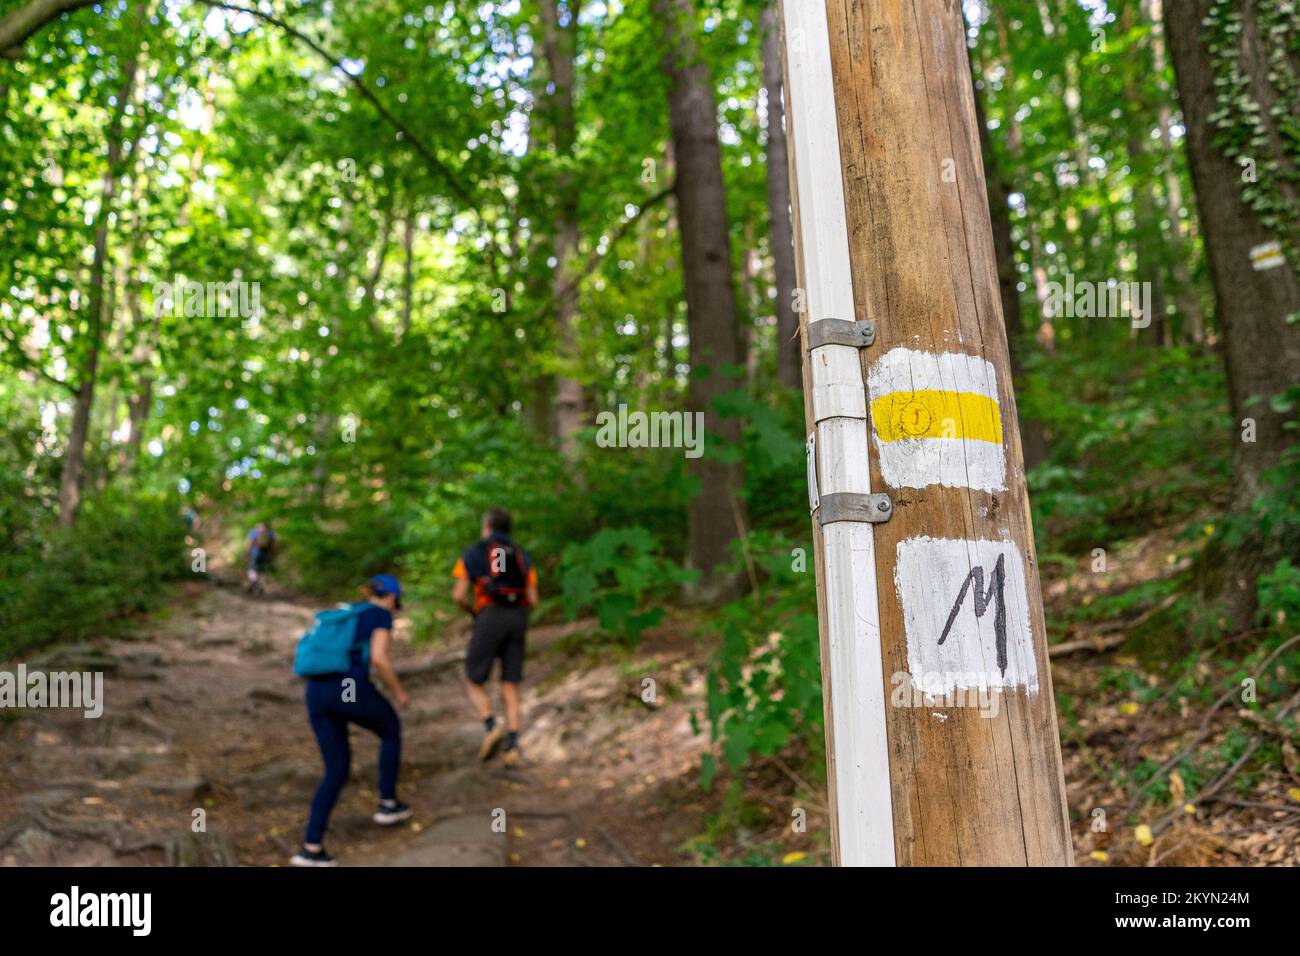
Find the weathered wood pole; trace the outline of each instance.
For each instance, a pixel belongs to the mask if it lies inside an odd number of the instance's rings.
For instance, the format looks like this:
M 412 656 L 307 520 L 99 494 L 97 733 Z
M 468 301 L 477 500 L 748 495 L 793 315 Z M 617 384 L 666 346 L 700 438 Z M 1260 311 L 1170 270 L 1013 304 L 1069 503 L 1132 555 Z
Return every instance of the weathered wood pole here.
M 798 271 L 805 307 L 801 317 L 810 471 L 835 857 L 843 865 L 1070 865 L 1072 853 L 1043 613 L 962 15 L 958 0 L 784 0 L 782 13 Z

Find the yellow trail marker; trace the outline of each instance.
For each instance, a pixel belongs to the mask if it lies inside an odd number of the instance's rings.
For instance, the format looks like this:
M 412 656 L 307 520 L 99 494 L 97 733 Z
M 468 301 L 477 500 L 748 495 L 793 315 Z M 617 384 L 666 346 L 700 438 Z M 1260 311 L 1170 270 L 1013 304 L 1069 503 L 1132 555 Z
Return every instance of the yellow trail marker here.
M 999 403 L 994 399 L 980 393 L 933 390 L 923 390 L 912 392 L 895 392 L 881 396 L 872 402 L 872 414 L 879 440 L 885 442 L 919 438 L 949 438 L 977 440 L 1001 444 L 1003 439 Z

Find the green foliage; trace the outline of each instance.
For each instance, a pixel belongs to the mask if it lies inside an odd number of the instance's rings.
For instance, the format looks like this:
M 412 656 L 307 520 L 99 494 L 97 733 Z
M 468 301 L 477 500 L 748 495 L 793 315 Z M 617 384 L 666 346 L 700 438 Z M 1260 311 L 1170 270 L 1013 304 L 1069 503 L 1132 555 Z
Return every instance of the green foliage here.
M 824 751 L 819 637 L 812 572 L 791 570 L 791 542 L 775 537 L 751 541 L 751 547 L 759 556 L 768 575 L 761 594 L 736 600 L 720 609 L 714 623 L 722 639 L 708 680 L 707 713 L 712 741 L 720 741 L 724 762 L 734 772 L 744 767 L 753 756 L 772 755 L 797 742 L 815 767 Z M 710 758 L 702 767 L 702 783 L 709 787 L 718 769 Z
M 1300 568 L 1285 558 L 1278 561 L 1272 572 L 1261 575 L 1258 584 L 1259 616 L 1263 622 L 1276 625 L 1279 630 L 1292 622 L 1300 621 Z
M 1228 417 L 1223 374 L 1219 360 L 1174 348 L 1156 350 L 1133 346 L 1090 349 L 1081 343 L 1068 352 L 1034 357 L 1019 402 L 1025 416 L 1045 423 L 1051 455 L 1028 476 L 1039 548 L 1077 552 L 1140 534 L 1147 529 L 1205 512 L 1224 502 L 1229 480 L 1231 424 Z
M 1263 488 L 1246 510 L 1222 515 L 1214 526 L 1217 547 L 1230 553 L 1243 548 L 1264 548 L 1269 555 L 1281 555 L 1270 573 L 1262 573 L 1257 582 L 1258 614 L 1261 621 L 1274 627 L 1280 632 L 1292 627 L 1300 614 L 1295 595 L 1296 570 L 1292 557 L 1300 554 L 1300 449 L 1299 440 L 1281 452 L 1278 465 L 1263 474 Z M 1275 412 L 1289 416 L 1283 428 L 1300 440 L 1300 384 L 1269 400 Z
M 1264 474 L 1264 489 L 1244 513 L 1227 516 L 1222 520 L 1222 534 L 1227 547 L 1238 547 L 1255 537 L 1275 543 L 1282 554 L 1300 554 L 1300 472 L 1300 385 L 1296 385 L 1282 394 L 1271 398 L 1270 403 L 1275 412 L 1289 416 L 1283 426 L 1297 441 L 1282 451 L 1278 465 Z
M 113 632 L 123 624 L 122 617 L 147 610 L 167 596 L 163 584 L 188 576 L 192 564 L 185 550 L 185 528 L 174 496 L 132 498 L 107 494 L 85 501 L 78 523 L 72 529 L 56 528 L 48 521 L 31 530 L 21 549 L 0 555 L 0 658 L 6 658 L 55 639 L 81 639 Z
M 803 431 L 804 421 L 803 399 L 801 392 L 775 385 L 768 401 L 747 390 L 737 390 L 719 397 L 714 404 L 724 418 L 739 418 L 743 423 L 741 447 L 730 452 L 744 462 L 745 496 L 750 519 L 755 525 L 785 527 L 802 525 L 807 521 L 806 496 L 806 474 Z
M 594 612 L 603 631 L 634 645 L 644 630 L 657 624 L 665 614 L 662 606 L 644 607 L 646 600 L 652 596 L 667 598 L 673 590 L 696 576 L 655 553 L 655 539 L 644 528 L 602 529 L 586 542 L 571 544 L 564 549 L 560 564 L 560 580 L 566 614 L 573 620 L 586 609 Z

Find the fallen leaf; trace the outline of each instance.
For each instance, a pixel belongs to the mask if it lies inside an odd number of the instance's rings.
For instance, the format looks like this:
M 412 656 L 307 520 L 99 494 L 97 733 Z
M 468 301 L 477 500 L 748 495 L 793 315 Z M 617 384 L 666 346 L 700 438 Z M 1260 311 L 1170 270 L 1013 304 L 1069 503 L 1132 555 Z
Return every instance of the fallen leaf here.
M 1175 802 L 1182 801 L 1186 791 L 1185 784 L 1177 770 L 1171 772 L 1169 777 L 1171 798 Z
M 1149 846 L 1154 842 L 1154 837 L 1151 829 L 1149 825 L 1143 824 L 1136 827 L 1134 833 L 1136 841 L 1143 846 Z
M 783 864 L 790 864 L 799 862 L 807 858 L 807 854 L 802 851 L 793 851 L 785 855 L 782 860 Z

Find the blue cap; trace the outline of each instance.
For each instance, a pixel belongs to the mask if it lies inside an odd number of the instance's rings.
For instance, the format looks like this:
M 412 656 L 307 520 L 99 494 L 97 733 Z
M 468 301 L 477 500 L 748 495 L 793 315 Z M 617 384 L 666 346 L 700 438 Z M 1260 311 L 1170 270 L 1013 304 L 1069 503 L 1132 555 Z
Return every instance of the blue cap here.
M 401 608 L 401 585 L 393 575 L 381 574 L 370 579 L 369 584 L 373 593 L 379 595 L 392 594 L 397 598 L 396 607 Z

